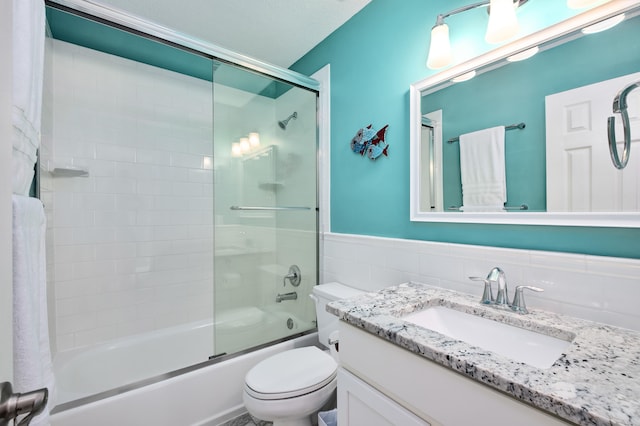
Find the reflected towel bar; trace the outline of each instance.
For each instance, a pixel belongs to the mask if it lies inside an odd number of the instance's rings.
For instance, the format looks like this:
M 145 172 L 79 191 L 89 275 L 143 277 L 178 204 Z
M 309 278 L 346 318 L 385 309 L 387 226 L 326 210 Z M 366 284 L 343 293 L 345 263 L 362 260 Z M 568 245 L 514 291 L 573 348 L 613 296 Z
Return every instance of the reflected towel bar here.
M 280 207 L 276 206 L 271 207 L 265 206 L 231 206 L 229 210 L 240 211 L 276 211 L 299 210 L 311 210 L 311 207 L 288 207 L 284 206 Z
M 527 204 L 524 203 L 518 206 L 504 206 L 503 209 L 509 211 L 517 211 L 528 210 L 529 208 Z M 461 211 L 462 206 L 451 206 L 447 209 L 449 210 L 456 211 Z
M 505 130 L 522 129 L 524 129 L 526 126 L 524 122 L 521 122 L 521 123 L 505 126 Z M 450 143 L 459 142 L 459 137 L 455 137 L 448 140 L 447 143 L 452 144 Z

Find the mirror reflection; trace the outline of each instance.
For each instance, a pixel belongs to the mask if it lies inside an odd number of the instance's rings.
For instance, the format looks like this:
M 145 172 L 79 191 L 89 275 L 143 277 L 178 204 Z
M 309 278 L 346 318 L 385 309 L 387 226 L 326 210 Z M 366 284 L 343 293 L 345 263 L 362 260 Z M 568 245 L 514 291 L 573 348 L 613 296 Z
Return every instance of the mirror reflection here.
M 419 135 L 419 185 L 417 209 L 421 212 L 507 212 L 511 215 L 536 212 L 640 212 L 640 89 L 629 92 L 628 103 L 632 153 L 627 167 L 620 171 L 613 166 L 607 140 L 607 118 L 612 115 L 612 100 L 624 86 L 640 79 L 640 17 L 631 17 L 610 30 L 575 38 L 540 52 L 526 60 L 515 62 L 481 73 L 468 81 L 423 88 L 420 101 L 421 131 Z M 618 149 L 622 156 L 623 131 L 619 114 L 616 120 Z M 478 143 L 486 145 L 487 149 L 479 149 Z

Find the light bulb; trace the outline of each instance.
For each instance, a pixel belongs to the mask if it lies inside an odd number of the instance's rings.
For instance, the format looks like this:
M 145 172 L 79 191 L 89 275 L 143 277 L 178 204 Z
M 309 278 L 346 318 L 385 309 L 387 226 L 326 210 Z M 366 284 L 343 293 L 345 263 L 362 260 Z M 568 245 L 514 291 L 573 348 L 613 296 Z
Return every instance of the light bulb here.
M 529 58 L 535 55 L 539 50 L 539 46 L 534 47 L 526 50 L 513 55 L 506 58 L 508 62 L 515 62 L 524 60 Z
M 458 76 L 451 79 L 452 82 L 457 83 L 466 81 L 471 79 L 475 77 L 476 76 L 476 72 L 477 71 L 473 70 L 471 71 L 466 73 Z
M 248 138 L 241 138 L 239 143 L 240 145 L 241 151 L 243 154 L 249 152 L 251 149 L 250 143 Z
M 428 58 L 427 63 L 427 67 L 431 69 L 437 69 L 442 68 L 448 65 L 452 62 L 452 56 L 449 35 L 449 28 L 445 23 L 434 26 L 431 31 L 431 38 Z
M 232 157 L 236 157 L 235 158 L 243 156 L 242 155 L 242 149 L 239 142 L 238 144 L 236 141 L 236 143 L 232 143 L 231 152 Z
M 582 33 L 587 34 L 591 34 L 607 30 L 615 26 L 624 20 L 625 14 L 623 13 L 589 26 L 582 29 Z
M 255 132 L 251 132 L 253 133 L 249 133 L 248 137 L 251 149 L 255 149 L 259 147 L 260 145 L 260 140 L 259 133 Z
M 512 0 L 491 0 L 489 5 L 490 9 L 490 14 L 485 39 L 488 43 L 495 44 L 500 43 L 509 39 L 518 33 L 519 27 L 516 15 L 516 9 Z

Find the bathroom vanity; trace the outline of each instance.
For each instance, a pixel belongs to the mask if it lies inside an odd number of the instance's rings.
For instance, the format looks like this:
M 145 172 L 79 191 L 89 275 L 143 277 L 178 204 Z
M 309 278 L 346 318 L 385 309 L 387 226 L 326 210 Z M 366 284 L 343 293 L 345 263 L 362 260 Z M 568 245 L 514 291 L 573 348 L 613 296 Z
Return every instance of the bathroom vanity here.
M 459 425 L 463 424 L 522 425 L 632 425 L 640 422 L 640 333 L 588 321 L 536 310 L 524 315 L 479 304 L 478 297 L 415 283 L 409 283 L 330 304 L 328 310 L 340 317 L 340 353 L 341 367 L 338 384 L 339 421 L 341 425 Z M 423 311 L 433 307 L 441 307 L 514 327 L 565 340 L 568 344 L 548 366 L 540 367 L 516 360 L 518 354 L 507 356 L 445 335 L 404 319 L 413 312 Z M 518 339 L 510 338 L 509 344 L 518 345 Z

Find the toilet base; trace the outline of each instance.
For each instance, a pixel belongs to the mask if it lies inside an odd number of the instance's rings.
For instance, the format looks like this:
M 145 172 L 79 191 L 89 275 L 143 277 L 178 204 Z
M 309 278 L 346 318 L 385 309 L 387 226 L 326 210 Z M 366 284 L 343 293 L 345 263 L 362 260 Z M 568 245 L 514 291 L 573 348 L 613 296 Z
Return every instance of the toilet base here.
M 248 412 L 255 417 L 267 421 L 273 422 L 273 426 L 311 426 L 316 424 L 313 417 L 317 418 L 317 413 L 329 404 L 335 404 L 335 391 L 338 379 L 334 378 L 328 385 L 311 393 L 297 397 L 280 400 L 263 400 L 257 399 L 249 395 L 246 390 L 243 393 L 243 401 Z
M 307 418 L 300 419 L 286 420 L 275 421 L 273 422 L 273 426 L 312 426 L 312 423 L 309 416 L 305 417 Z

